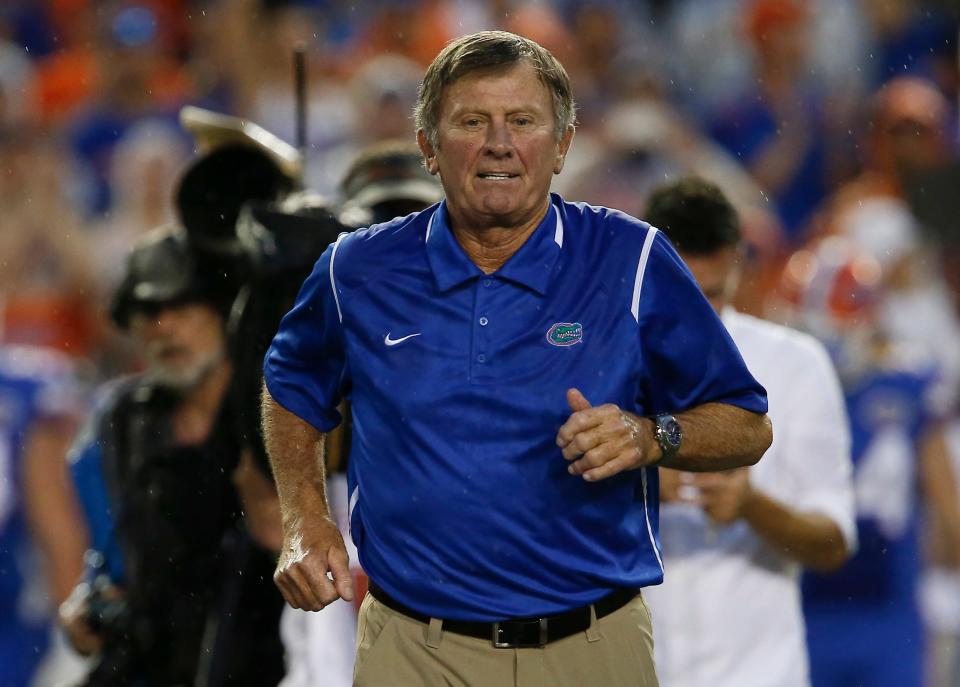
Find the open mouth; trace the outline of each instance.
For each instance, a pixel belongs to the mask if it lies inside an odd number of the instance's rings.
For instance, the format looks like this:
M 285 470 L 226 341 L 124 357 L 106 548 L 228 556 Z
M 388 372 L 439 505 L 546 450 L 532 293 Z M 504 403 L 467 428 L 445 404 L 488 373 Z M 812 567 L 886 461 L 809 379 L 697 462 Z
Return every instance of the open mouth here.
M 482 179 L 489 180 L 507 180 L 515 178 L 520 175 L 515 174 L 496 172 L 492 172 L 488 173 L 480 173 L 476 175 Z

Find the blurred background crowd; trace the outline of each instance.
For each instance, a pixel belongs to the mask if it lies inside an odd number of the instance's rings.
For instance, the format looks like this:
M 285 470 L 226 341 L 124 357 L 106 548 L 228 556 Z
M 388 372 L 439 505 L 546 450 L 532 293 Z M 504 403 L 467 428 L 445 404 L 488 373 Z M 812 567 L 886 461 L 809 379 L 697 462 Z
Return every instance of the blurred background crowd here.
M 642 218 L 649 190 L 665 181 L 693 171 L 717 182 L 737 204 L 749 245 L 737 303 L 742 310 L 782 322 L 794 322 L 816 247 L 830 236 L 844 235 L 874 268 L 848 274 L 849 289 L 868 288 L 879 305 L 870 324 L 934 361 L 938 371 L 937 404 L 958 463 L 960 448 L 957 402 L 960 377 L 960 179 L 956 163 L 960 134 L 960 69 L 957 7 L 948 0 L 366 0 L 1 0 L 0 5 L 0 342 L 54 349 L 65 355 L 74 372 L 63 375 L 63 403 L 83 415 L 88 388 L 141 364 L 136 351 L 108 322 L 107 305 L 122 276 L 125 256 L 140 235 L 174 219 L 173 192 L 179 175 L 194 156 L 194 142 L 178 121 L 179 110 L 189 103 L 256 122 L 289 143 L 297 137 L 290 47 L 304 42 L 308 61 L 305 186 L 336 199 L 340 180 L 358 151 L 376 140 L 414 137 L 410 114 L 424 68 L 449 39 L 474 31 L 497 27 L 525 35 L 551 50 L 569 70 L 579 110 L 576 139 L 554 190 L 570 200 L 614 207 Z M 31 599 L 39 617 L 47 616 L 74 583 L 51 574 L 48 590 Z M 949 596 L 936 605 L 937 631 L 960 635 L 960 608 Z M 0 455 L 0 526 L 19 489 Z M 821 307 L 844 313 L 843 290 Z
M 0 189 L 3 211 L 1 324 L 4 340 L 54 346 L 109 372 L 101 303 L 118 278 L 126 251 L 137 234 L 172 219 L 171 193 L 178 174 L 192 154 L 193 143 L 176 119 L 181 105 L 192 104 L 250 119 L 292 144 L 295 124 L 290 49 L 299 40 L 308 46 L 310 79 L 306 186 L 331 197 L 354 152 L 373 140 L 412 136 L 409 114 L 424 67 L 450 38 L 482 28 L 502 28 L 528 35 L 555 52 L 571 73 L 579 108 L 577 142 L 555 189 L 567 198 L 605 204 L 641 216 L 649 187 L 690 169 L 720 179 L 745 216 L 758 267 L 766 268 L 816 236 L 870 220 L 846 217 L 851 205 L 866 196 L 908 201 L 909 189 L 892 177 L 905 166 L 921 170 L 950 160 L 958 138 L 956 13 L 947 1 L 855 0 L 753 3 L 745 0 L 604 2 L 434 0 L 354 3 L 318 0 L 145 0 L 141 2 L 77 0 L 5 0 L 0 9 Z M 741 297 L 746 308 L 759 313 L 769 280 Z M 934 226 L 917 238 L 940 240 L 949 227 Z M 910 222 L 918 210 L 912 205 L 887 223 Z M 898 86 L 878 99 L 878 90 L 893 78 Z M 945 270 L 956 291 L 956 269 Z M 883 121 L 869 116 L 876 105 Z M 903 244 L 882 249 L 906 252 Z

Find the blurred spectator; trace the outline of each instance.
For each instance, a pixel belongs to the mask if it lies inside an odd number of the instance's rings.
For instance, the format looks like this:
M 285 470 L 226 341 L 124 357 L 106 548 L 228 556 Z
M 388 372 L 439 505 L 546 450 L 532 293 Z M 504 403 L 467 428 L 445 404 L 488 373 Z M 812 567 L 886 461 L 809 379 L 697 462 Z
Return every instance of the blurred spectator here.
M 660 522 L 665 571 L 664 585 L 644 591 L 653 615 L 658 675 L 663 686 L 706 685 L 713 687 L 809 687 L 808 669 L 799 591 L 800 567 L 833 571 L 844 563 L 856 547 L 848 422 L 836 373 L 823 346 L 808 335 L 736 312 L 731 305 L 744 248 L 735 211 L 715 185 L 694 177 L 656 188 L 645 216 L 671 240 L 740 349 L 749 368 L 767 390 L 776 436 L 761 462 L 750 468 L 717 473 L 690 473 L 660 468 L 661 513 Z
M 555 183 L 555 188 L 564 196 L 616 208 L 642 218 L 652 187 L 688 174 L 697 174 L 716 180 L 741 215 L 746 250 L 741 267 L 743 274 L 734 302 L 741 311 L 757 314 L 762 312 L 767 287 L 779 270 L 779 257 L 787 244 L 781 226 L 769 208 L 762 191 L 736 159 L 698 131 L 684 114 L 662 99 L 649 97 L 616 103 L 606 112 L 602 129 L 594 136 L 578 131 L 580 153 L 569 155 L 567 166 Z
M 117 64 L 114 59 L 141 61 L 148 51 L 164 55 L 149 78 L 148 88 L 153 91 L 152 96 L 162 101 L 171 97 L 179 99 L 185 86 L 184 78 L 174 62 L 186 48 L 186 1 L 181 0 L 109 0 L 103 3 L 92 0 L 44 0 L 45 14 L 56 50 L 39 61 L 34 92 L 35 105 L 43 123 L 55 125 L 62 124 L 100 95 L 101 89 L 108 88 L 113 73 L 122 71 L 130 65 Z M 138 84 L 130 81 L 123 87 L 136 88 Z
M 663 83 L 668 79 L 666 51 L 641 3 L 632 4 L 601 1 L 574 3 L 567 20 L 572 32 L 554 41 L 563 52 L 550 48 L 554 54 L 567 54 L 562 58 L 572 79 L 577 85 L 578 99 L 578 127 L 592 130 L 602 127 L 605 114 L 620 101 L 664 94 Z
M 28 89 L 35 72 L 35 67 L 24 48 L 14 40 L 12 21 L 0 11 L 0 129 L 19 125 L 29 118 L 31 113 Z
M 411 114 L 423 71 L 415 62 L 397 55 L 385 54 L 371 59 L 357 70 L 348 83 L 350 99 L 348 103 L 353 111 L 350 134 L 325 151 L 311 150 L 312 157 L 307 161 L 307 178 L 310 186 L 333 196 L 340 180 L 359 151 L 369 144 L 401 137 L 413 142 Z
M 0 344 L 0 527 L 0 684 L 25 687 L 46 655 L 47 676 L 74 681 L 82 675 L 82 666 L 54 641 L 54 649 L 48 654 L 53 617 L 59 604 L 66 599 L 81 573 L 86 534 L 80 520 L 77 499 L 68 481 L 64 458 L 80 412 L 80 398 L 71 363 L 64 357 L 52 351 L 34 347 Z M 46 687 L 54 682 L 39 682 Z
M 883 328 L 877 311 L 882 285 L 882 267 L 877 260 L 843 237 L 831 237 L 814 252 L 798 252 L 787 266 L 786 278 L 797 280 L 797 321 L 827 344 L 843 382 L 852 435 L 859 549 L 849 563 L 833 575 L 808 573 L 803 586 L 813 687 L 839 687 L 855 683 L 875 687 L 922 687 L 924 636 L 917 600 L 917 588 L 923 561 L 920 538 L 923 509 L 927 509 L 941 526 L 942 550 L 950 552 L 951 566 L 960 563 L 960 515 L 956 477 L 948 460 L 941 425 L 946 410 L 935 391 L 936 363 L 892 339 Z
M 615 208 L 642 218 L 650 190 L 670 178 L 695 172 L 718 179 L 737 205 L 743 207 L 761 207 L 765 205 L 762 191 L 737 162 L 724 151 L 700 134 L 684 115 L 665 101 L 654 97 L 616 103 L 607 113 L 601 129 L 594 142 L 600 144 L 589 167 L 580 169 L 569 177 L 561 173 L 559 187 L 581 199 Z
M 562 17 L 555 7 L 555 3 L 517 0 L 492 3 L 495 8 L 502 7 L 502 16 L 493 15 L 502 29 L 526 36 L 546 47 L 560 60 L 575 65 L 580 59 L 578 40 L 573 31 L 578 27 L 576 22 L 565 24 Z M 611 34 L 608 38 L 611 45 L 616 46 L 619 42 L 619 36 Z
M 372 14 L 361 38 L 362 54 L 360 58 L 383 54 L 396 54 L 407 58 L 424 68 L 431 62 L 449 40 L 463 32 L 450 33 L 445 16 L 446 0 L 394 0 L 378 4 Z
M 903 180 L 912 174 L 937 168 L 946 163 L 950 155 L 946 100 L 930 83 L 913 77 L 898 77 L 879 90 L 869 103 L 862 135 L 863 170 L 857 178 L 837 190 L 825 204 L 815 222 L 814 236 L 837 234 L 845 236 L 880 264 L 885 281 L 879 315 L 890 336 L 899 341 L 911 341 L 921 345 L 927 354 L 937 359 L 943 376 L 944 392 L 951 396 L 957 395 L 960 379 L 960 349 L 941 343 L 960 339 L 956 306 L 942 279 L 936 258 L 931 256 L 919 226 L 904 198 Z
M 280 3 L 238 20 L 238 32 L 249 36 L 252 46 L 247 59 L 251 66 L 241 79 L 242 102 L 249 117 L 287 142 L 296 143 L 296 101 L 292 73 L 292 47 L 299 42 L 311 47 L 308 55 L 306 185 L 326 197 L 334 197 L 341 177 L 357 152 L 368 143 L 399 136 L 410 136 L 410 115 L 423 70 L 416 61 L 401 54 L 345 49 L 340 56 L 318 42 L 313 32 L 323 32 L 325 27 L 318 15 L 294 4 Z
M 127 256 L 136 242 L 152 228 L 170 223 L 174 217 L 174 187 L 191 152 L 186 144 L 183 134 L 164 120 L 138 119 L 118 142 L 111 157 L 109 177 L 114 198 L 113 206 L 103 217 L 87 226 L 85 239 L 96 248 L 90 253 L 97 280 L 96 304 L 106 303 L 120 284 Z M 102 380 L 140 368 L 143 364 L 142 351 L 127 337 L 108 326 L 102 328 L 94 360 L 97 376 Z
M 318 21 L 318 15 L 292 3 L 277 3 L 236 18 L 236 33 L 245 38 L 242 47 L 246 55 L 242 58 L 247 67 L 239 76 L 240 112 L 290 144 L 304 143 L 307 147 L 307 185 L 328 198 L 334 195 L 337 176 L 343 169 L 329 170 L 325 157 L 346 140 L 350 140 L 362 126 L 357 118 L 342 66 L 343 57 L 315 37 L 315 33 L 322 35 L 323 27 Z M 306 121 L 306 142 L 296 141 L 297 105 L 294 86 L 292 48 L 298 44 L 308 46 Z
M 111 294 L 119 284 L 123 273 L 125 260 L 137 239 L 151 229 L 170 222 L 174 215 L 173 201 L 175 184 L 191 153 L 182 133 L 163 120 L 142 119 L 132 126 L 118 142 L 110 160 L 109 178 L 114 201 L 111 208 L 101 221 L 90 226 L 91 239 L 97 247 L 95 257 L 102 294 Z
M 684 103 L 706 118 L 719 106 L 729 102 L 731 96 L 749 91 L 753 77 L 751 64 L 756 57 L 756 45 L 744 35 L 749 32 L 744 25 L 752 0 L 678 0 L 670 3 L 662 28 L 666 32 L 671 46 L 671 67 L 677 74 L 676 88 Z M 861 0 L 803 0 L 810 13 L 808 17 L 811 35 L 809 49 L 809 71 L 803 78 L 817 81 L 833 98 L 842 97 L 854 100 L 867 89 L 866 64 L 869 51 L 871 31 L 864 17 Z
M 99 82 L 96 47 L 98 40 L 98 20 L 94 7 L 86 0 L 56 0 L 48 3 L 48 16 L 52 23 L 51 29 L 57 50 L 39 60 L 32 90 L 32 103 L 40 122 L 46 125 L 60 125 L 93 97 Z
M 748 37 L 756 51 L 753 83 L 716 116 L 712 128 L 716 139 L 741 160 L 774 203 L 791 243 L 799 244 L 812 210 L 827 194 L 830 185 L 842 172 L 846 113 L 830 108 L 833 104 L 810 78 L 810 8 L 800 0 L 753 0 L 747 7 L 746 21 Z
M 65 196 L 62 172 L 67 163 L 61 150 L 51 141 L 42 141 L 34 131 L 20 129 L 0 136 L 0 205 L 3 209 L 3 230 L 0 235 L 0 340 L 53 347 L 75 356 L 90 355 L 98 339 L 98 309 L 96 281 L 85 234 Z
M 187 15 L 186 28 L 189 39 L 188 59 L 185 66 L 194 89 L 192 104 L 216 111 L 236 114 L 249 112 L 249 103 L 246 94 L 252 76 L 255 44 L 251 37 L 251 15 L 254 0 L 236 0 L 229 2 L 218 0 L 199 0 Z
M 82 167 L 82 171 L 93 183 L 89 197 L 84 199 L 86 211 L 96 214 L 106 211 L 112 202 L 109 180 L 110 158 L 115 144 L 139 118 L 166 116 L 174 125 L 177 110 L 190 95 L 192 88 L 187 72 L 161 40 L 157 15 L 147 6 L 116 1 L 105 8 L 91 5 L 95 21 L 96 82 L 89 101 L 83 109 L 75 113 L 66 124 L 73 150 Z
M 957 36 L 957 7 L 950 10 L 930 2 L 920 3 L 910 0 L 865 0 L 863 4 L 872 33 L 873 42 L 869 75 L 873 85 L 877 86 L 892 78 L 907 75 L 930 79 L 946 86 L 940 79 L 950 79 L 950 73 L 956 74 L 957 68 L 956 40 Z

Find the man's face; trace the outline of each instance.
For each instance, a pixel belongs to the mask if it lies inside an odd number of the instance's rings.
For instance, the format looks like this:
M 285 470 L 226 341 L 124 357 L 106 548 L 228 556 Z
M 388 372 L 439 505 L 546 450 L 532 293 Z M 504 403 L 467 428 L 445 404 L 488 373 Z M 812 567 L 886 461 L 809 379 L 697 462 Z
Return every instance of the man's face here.
M 441 103 L 436 150 L 420 131 L 417 138 L 426 157 L 429 171 L 440 175 L 453 222 L 468 228 L 505 227 L 524 227 L 537 222 L 546 210 L 552 175 L 560 171 L 573 134 L 569 130 L 557 141 L 552 96 L 529 63 L 521 62 L 505 71 L 469 73 L 446 88 Z
M 204 379 L 223 359 L 226 352 L 221 318 L 210 305 L 199 303 L 188 303 L 136 310 L 130 317 L 130 331 L 143 345 L 148 373 L 160 384 L 182 390 L 188 390 Z
M 736 290 L 739 276 L 738 259 L 739 255 L 736 247 L 730 246 L 709 255 L 691 255 L 681 253 L 681 257 L 692 273 L 700 288 L 715 311 L 719 314 L 725 306 L 731 302 Z

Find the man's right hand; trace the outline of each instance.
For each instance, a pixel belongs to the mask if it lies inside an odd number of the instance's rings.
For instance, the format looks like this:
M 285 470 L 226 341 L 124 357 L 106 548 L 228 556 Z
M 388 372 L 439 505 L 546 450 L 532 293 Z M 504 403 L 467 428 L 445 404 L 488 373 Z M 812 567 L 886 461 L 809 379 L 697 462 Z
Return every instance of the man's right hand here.
M 349 567 L 349 559 L 339 528 L 328 516 L 313 515 L 297 517 L 289 526 L 284 528 L 284 542 L 273 579 L 287 602 L 294 608 L 317 612 L 340 598 L 349 601 L 353 601 L 353 582 Z

